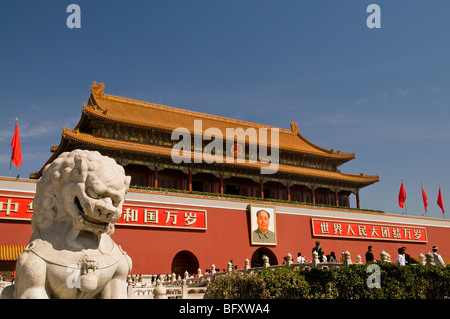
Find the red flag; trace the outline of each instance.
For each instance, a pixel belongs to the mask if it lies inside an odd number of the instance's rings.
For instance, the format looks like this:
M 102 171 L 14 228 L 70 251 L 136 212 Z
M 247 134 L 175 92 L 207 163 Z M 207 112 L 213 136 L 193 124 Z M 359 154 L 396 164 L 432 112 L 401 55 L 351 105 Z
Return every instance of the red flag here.
M 425 211 L 427 211 L 427 207 L 428 203 L 427 200 L 427 196 L 423 187 L 422 185 L 422 194 L 424 205 Z
M 404 208 L 404 203 L 406 200 L 406 192 L 404 186 L 403 181 L 402 181 L 399 194 L 398 197 L 399 206 L 402 208 Z
M 441 188 L 439 186 L 439 190 L 437 202 L 438 206 L 442 209 L 442 213 L 445 214 L 445 212 L 443 204 L 442 196 L 441 192 Z
M 20 144 L 19 129 L 17 121 L 16 120 L 16 125 L 14 135 L 11 143 L 12 151 L 11 161 L 15 166 L 20 167 L 22 163 L 21 149 Z

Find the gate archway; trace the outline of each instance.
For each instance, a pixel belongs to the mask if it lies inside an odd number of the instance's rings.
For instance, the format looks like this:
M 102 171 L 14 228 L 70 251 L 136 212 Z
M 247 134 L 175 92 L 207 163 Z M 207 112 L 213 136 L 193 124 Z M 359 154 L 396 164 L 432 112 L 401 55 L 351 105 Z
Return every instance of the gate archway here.
M 261 267 L 263 264 L 263 256 L 266 255 L 268 256 L 270 265 L 277 265 L 278 263 L 277 259 L 274 253 L 269 249 L 265 247 L 261 247 L 256 250 L 253 254 L 251 260 L 251 267 Z
M 198 260 L 192 252 L 185 250 L 178 252 L 175 256 L 172 261 L 171 271 L 177 275 L 178 277 L 179 275 L 183 277 L 186 270 L 190 275 L 197 273 L 198 267 L 199 269 L 199 264 Z

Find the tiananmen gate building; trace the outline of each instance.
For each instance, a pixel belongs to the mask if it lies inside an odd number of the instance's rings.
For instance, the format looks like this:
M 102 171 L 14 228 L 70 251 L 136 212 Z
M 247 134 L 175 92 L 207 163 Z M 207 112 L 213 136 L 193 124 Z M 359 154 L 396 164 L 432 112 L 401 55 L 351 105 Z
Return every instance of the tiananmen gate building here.
M 315 241 L 319 240 L 326 255 L 333 251 L 339 256 L 342 251 L 349 250 L 354 261 L 359 254 L 363 259 L 368 245 L 372 245 L 377 259 L 383 249 L 396 261 L 398 247 L 407 246 L 407 252 L 414 258 L 429 251 L 435 244 L 444 258 L 450 256 L 450 222 L 442 219 L 395 215 L 361 208 L 359 190 L 379 181 L 379 176 L 341 173 L 339 166 L 355 158 L 355 154 L 325 149 L 312 143 L 300 134 L 297 123 L 290 123 L 290 130 L 251 123 L 105 94 L 103 84 L 94 83 L 87 104 L 83 105 L 80 119 L 74 130 L 64 128 L 59 146 L 51 147 L 52 154 L 40 171 L 30 174 L 30 179 L 0 179 L 0 273 L 12 274 L 19 253 L 27 245 L 32 231 L 30 222 L 37 179 L 41 176 L 44 167 L 64 152 L 77 149 L 94 150 L 112 158 L 125 169 L 126 174 L 131 176 L 131 186 L 123 206 L 123 214 L 117 223 L 113 238 L 133 259 L 133 274 L 195 273 L 198 268 L 207 269 L 213 264 L 222 270 L 232 258 L 239 268 L 243 267 L 244 260 L 248 258 L 253 266 L 260 264 L 263 253 L 268 256 L 271 264 L 280 264 L 288 252 L 295 257 L 299 251 L 309 259 Z M 258 233 L 257 216 L 262 209 L 266 212 L 271 236 Z M 267 173 L 262 172 L 276 162 L 276 169 Z M 356 207 L 350 207 L 350 196 L 355 196 Z

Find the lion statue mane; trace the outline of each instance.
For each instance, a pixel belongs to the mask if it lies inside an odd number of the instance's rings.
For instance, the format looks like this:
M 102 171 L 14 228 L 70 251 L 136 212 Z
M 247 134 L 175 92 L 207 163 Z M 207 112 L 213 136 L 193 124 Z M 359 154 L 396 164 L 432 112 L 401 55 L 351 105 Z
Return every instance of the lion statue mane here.
M 122 207 L 130 182 L 130 177 L 125 175 L 124 169 L 112 159 L 95 151 L 76 150 L 63 153 L 51 163 L 46 166 L 37 184 L 33 207 L 34 212 L 31 222 L 33 231 L 28 246 L 19 256 L 16 266 L 17 277 L 14 285 L 3 289 L 2 298 L 49 298 L 60 299 L 127 298 L 127 279 L 132 267 L 131 259 L 110 237 L 114 231 L 114 225 L 122 213 Z

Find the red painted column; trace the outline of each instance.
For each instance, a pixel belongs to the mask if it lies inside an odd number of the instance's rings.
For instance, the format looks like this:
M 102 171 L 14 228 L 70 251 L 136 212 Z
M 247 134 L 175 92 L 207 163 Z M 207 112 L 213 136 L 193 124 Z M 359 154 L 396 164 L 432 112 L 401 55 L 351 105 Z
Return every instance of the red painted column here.
M 338 193 L 337 188 L 335 191 L 335 206 L 338 206 L 339 208 L 339 204 Z
M 154 175 L 154 187 L 158 187 L 158 167 L 155 166 Z
M 290 191 L 290 184 L 288 180 L 287 185 L 287 200 L 289 201 L 291 200 Z
M 192 173 L 190 169 L 189 172 L 189 183 L 188 190 L 191 191 L 192 191 Z
M 260 190 L 261 198 L 264 198 L 264 195 L 263 182 L 261 178 L 260 183 Z

